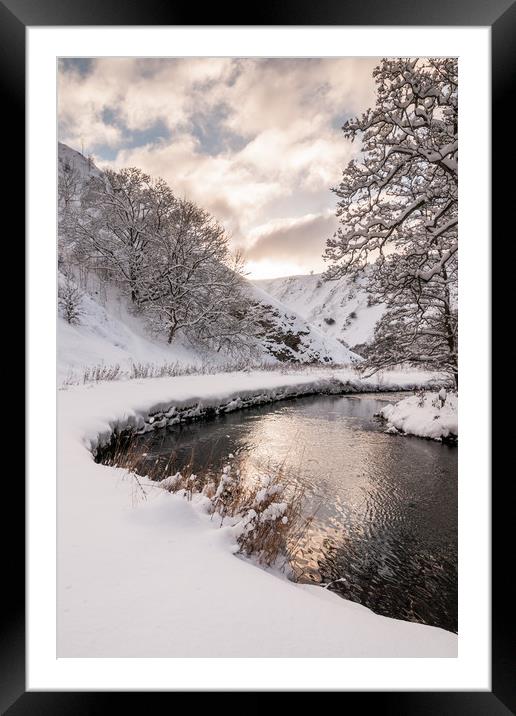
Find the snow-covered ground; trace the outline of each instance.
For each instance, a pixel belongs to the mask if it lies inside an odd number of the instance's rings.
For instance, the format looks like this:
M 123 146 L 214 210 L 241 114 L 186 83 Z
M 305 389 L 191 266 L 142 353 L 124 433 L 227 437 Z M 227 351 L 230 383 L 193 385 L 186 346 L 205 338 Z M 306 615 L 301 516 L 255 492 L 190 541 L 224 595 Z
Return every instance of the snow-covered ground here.
M 384 304 L 370 304 L 368 295 L 364 288 L 366 276 L 354 282 L 349 278 L 327 282 L 323 281 L 321 275 L 299 275 L 255 281 L 255 285 L 265 291 L 286 306 L 297 313 L 328 337 L 343 340 L 351 347 L 371 341 L 376 323 L 384 313 L 385 308 Z
M 394 404 L 389 404 L 380 411 L 380 416 L 385 419 L 387 426 L 387 431 L 395 434 L 400 433 L 438 440 L 449 439 L 454 439 L 458 437 L 458 405 L 457 394 L 442 390 L 438 392 L 434 391 L 426 392 L 421 395 L 410 396 Z
M 235 555 L 235 533 L 228 527 L 217 528 L 199 506 L 142 479 L 141 486 L 126 471 L 94 463 L 91 450 L 108 438 L 114 428 L 132 425 L 144 427 L 150 415 L 172 413 L 172 407 L 200 412 L 208 406 L 229 406 L 231 410 L 246 402 L 271 400 L 308 392 L 366 387 L 393 389 L 429 381 L 430 374 L 397 372 L 361 382 L 351 370 L 314 369 L 298 374 L 257 372 L 109 382 L 69 387 L 58 392 L 58 657 L 186 657 L 316 657 L 358 656 L 369 657 L 456 657 L 457 636 L 440 629 L 381 617 L 320 587 L 294 584 Z

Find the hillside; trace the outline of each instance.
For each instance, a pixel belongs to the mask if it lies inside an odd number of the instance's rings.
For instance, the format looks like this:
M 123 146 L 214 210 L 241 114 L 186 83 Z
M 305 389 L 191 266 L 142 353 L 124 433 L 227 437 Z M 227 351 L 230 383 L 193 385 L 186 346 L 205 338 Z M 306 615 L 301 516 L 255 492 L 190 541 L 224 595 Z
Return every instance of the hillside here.
M 75 376 L 80 378 L 85 369 L 97 366 L 120 366 L 121 371 L 129 371 L 133 364 L 148 364 L 161 365 L 168 363 L 194 367 L 231 364 L 239 358 L 222 353 L 208 353 L 193 346 L 180 337 L 170 345 L 164 340 L 150 334 L 141 318 L 131 313 L 123 297 L 113 288 L 106 292 L 92 275 L 82 284 L 81 315 L 77 325 L 70 325 L 60 314 L 58 318 L 58 376 L 60 380 Z M 264 335 L 257 343 L 255 354 L 249 363 L 278 362 L 341 364 L 349 364 L 359 358 L 330 336 L 326 336 L 262 290 L 249 284 L 249 288 L 255 299 L 267 307 L 267 324 Z M 60 284 L 64 282 L 64 276 L 59 274 Z
M 134 363 L 151 363 L 157 365 L 172 363 L 197 367 L 208 364 L 223 365 L 239 360 L 251 363 L 272 362 L 320 363 L 325 364 L 348 364 L 361 359 L 351 352 L 330 333 L 321 330 L 308 321 L 295 309 L 286 305 L 263 289 L 248 282 L 248 288 L 253 300 L 260 304 L 263 310 L 262 328 L 264 333 L 256 340 L 251 360 L 247 355 L 229 356 L 221 352 L 210 354 L 187 341 L 181 334 L 169 345 L 165 339 L 150 333 L 144 320 L 134 313 L 115 286 L 106 284 L 92 271 L 77 270 L 72 263 L 67 270 L 68 280 L 82 291 L 79 319 L 75 325 L 68 323 L 60 312 L 58 322 L 58 373 L 61 380 L 71 375 L 81 376 L 85 368 L 102 365 L 106 366 L 119 365 L 121 370 L 128 371 Z M 71 177 L 80 185 L 91 176 L 102 176 L 102 172 L 84 155 L 59 142 L 58 167 L 60 182 Z M 61 287 L 67 279 L 60 271 L 59 280 Z M 61 237 L 62 247 L 66 240 Z
M 79 152 L 73 149 L 64 143 L 58 142 L 58 171 L 60 175 L 64 172 L 73 169 L 78 172 L 82 179 L 86 179 L 91 176 L 101 176 L 102 172 L 98 169 L 92 161 Z
M 354 282 L 350 279 L 344 278 L 338 281 L 324 282 L 319 274 L 290 276 L 252 282 L 258 287 L 273 297 L 308 322 L 326 336 L 336 340 L 344 341 L 346 345 L 352 348 L 371 341 L 376 323 L 384 312 L 383 304 L 370 304 L 369 297 L 364 288 L 366 277 Z
M 81 378 L 85 369 L 100 366 L 120 366 L 121 371 L 129 371 L 133 364 L 149 364 L 162 365 L 166 363 L 178 363 L 184 365 L 200 365 L 201 356 L 191 348 L 179 342 L 171 346 L 148 335 L 141 320 L 129 313 L 124 299 L 113 290 L 106 296 L 101 293 L 90 278 L 88 285 L 89 291 L 82 289 L 81 312 L 79 322 L 75 325 L 71 325 L 59 314 L 57 327 L 58 345 L 58 380 L 62 381 L 72 377 Z M 65 279 L 60 273 L 59 278 L 60 285 Z

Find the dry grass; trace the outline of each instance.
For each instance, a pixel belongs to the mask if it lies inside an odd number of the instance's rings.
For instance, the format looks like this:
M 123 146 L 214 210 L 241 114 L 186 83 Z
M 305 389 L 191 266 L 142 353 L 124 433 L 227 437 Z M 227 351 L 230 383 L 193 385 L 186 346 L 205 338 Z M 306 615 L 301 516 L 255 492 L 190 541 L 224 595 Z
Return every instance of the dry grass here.
M 133 363 L 129 369 L 123 369 L 119 364 L 109 365 L 100 364 L 86 368 L 80 373 L 71 371 L 61 383 L 62 387 L 105 381 L 143 379 L 148 378 L 171 377 L 190 375 L 212 375 L 217 373 L 261 371 L 276 372 L 287 374 L 304 371 L 315 364 L 297 363 L 273 363 L 266 361 L 233 360 L 215 364 L 207 362 L 200 365 L 171 362 L 167 362 L 159 364 L 150 362 L 142 363 Z M 343 366 L 335 364 L 317 364 L 317 365 L 336 369 Z
M 199 372 L 199 368 L 193 365 L 183 364 L 176 362 L 167 362 L 162 364 L 146 363 L 133 363 L 127 377 L 131 379 L 166 377 L 171 377 L 185 375 L 190 375 Z
M 173 362 L 162 363 L 164 364 L 146 363 L 133 363 L 129 369 L 122 369 L 119 364 L 108 366 L 101 364 L 85 368 L 81 374 L 70 372 L 66 378 L 62 381 L 62 386 L 68 386 L 103 381 L 128 380 L 172 376 L 189 375 L 202 372 L 198 366 Z
M 83 372 L 80 376 L 72 372 L 62 381 L 62 386 L 66 386 L 91 383 L 93 382 L 108 381 L 112 381 L 120 379 L 124 373 L 119 364 L 109 365 L 100 364 L 85 368 Z
M 240 550 L 243 554 L 256 556 L 260 564 L 271 566 L 278 563 L 279 558 L 283 559 L 283 567 L 293 564 L 295 556 L 292 546 L 296 543 L 291 539 L 305 522 L 302 517 L 302 508 L 305 497 L 305 491 L 303 487 L 288 480 L 284 472 L 281 470 L 265 477 L 261 484 L 257 484 L 243 496 L 243 505 L 241 509 L 244 515 L 244 524 L 239 540 Z

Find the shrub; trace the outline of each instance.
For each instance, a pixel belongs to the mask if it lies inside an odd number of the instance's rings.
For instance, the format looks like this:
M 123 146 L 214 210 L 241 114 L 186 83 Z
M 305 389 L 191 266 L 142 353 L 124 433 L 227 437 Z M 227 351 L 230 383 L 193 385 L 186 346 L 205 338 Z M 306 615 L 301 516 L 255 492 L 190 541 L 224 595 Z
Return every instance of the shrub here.
M 76 325 L 80 323 L 80 319 L 83 312 L 82 307 L 83 292 L 67 277 L 59 286 L 58 291 L 58 302 L 62 317 L 71 325 Z

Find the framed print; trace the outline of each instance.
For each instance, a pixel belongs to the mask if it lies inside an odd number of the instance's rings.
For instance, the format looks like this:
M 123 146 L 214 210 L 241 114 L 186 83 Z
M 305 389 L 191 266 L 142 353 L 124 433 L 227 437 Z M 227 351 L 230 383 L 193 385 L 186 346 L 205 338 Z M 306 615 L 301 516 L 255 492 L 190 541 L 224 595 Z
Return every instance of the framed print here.
M 509 713 L 514 707 L 510 613 L 505 607 L 503 551 L 510 522 L 499 486 L 491 481 L 490 310 L 491 215 L 498 222 L 510 200 L 497 171 L 507 156 L 498 131 L 514 66 L 515 9 L 511 2 L 380 6 L 263 7 L 243 23 L 207 11 L 200 26 L 187 9 L 163 8 L 159 3 L 77 6 L 9 0 L 2 2 L 2 75 L 6 105 L 16 114 L 8 139 L 21 152 L 13 166 L 13 187 L 26 182 L 28 365 L 26 516 L 19 485 L 7 485 L 19 535 L 8 552 L 10 624 L 3 639 L 3 705 L 8 713 L 86 713 L 108 707 L 113 697 L 100 692 L 223 691 L 345 691 L 345 699 L 364 699 L 389 713 Z M 22 570 L 24 524 L 27 564 Z

